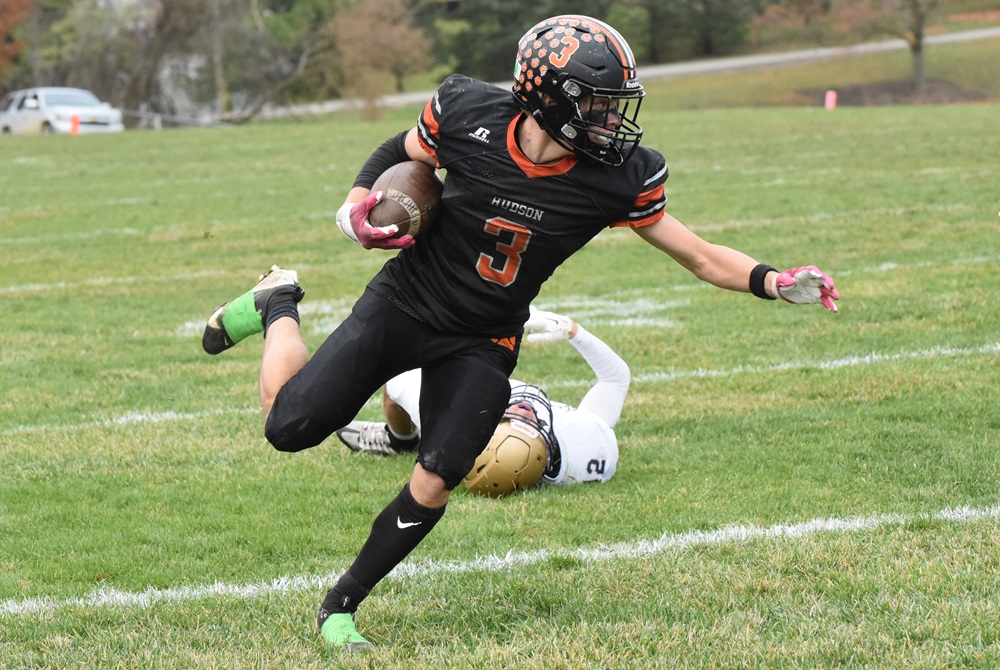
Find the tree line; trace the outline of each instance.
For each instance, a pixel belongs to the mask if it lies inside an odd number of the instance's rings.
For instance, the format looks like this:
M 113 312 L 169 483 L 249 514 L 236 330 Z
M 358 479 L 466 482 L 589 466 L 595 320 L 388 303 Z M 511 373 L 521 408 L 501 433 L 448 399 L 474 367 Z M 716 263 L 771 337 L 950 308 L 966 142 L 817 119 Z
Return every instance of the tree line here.
M 417 75 L 431 86 L 452 71 L 498 82 L 512 75 L 514 46 L 521 35 L 536 20 L 566 12 L 604 18 L 626 35 L 641 63 L 658 63 L 737 53 L 746 45 L 753 20 L 772 6 L 783 5 L 799 13 L 804 23 L 832 9 L 834 0 L 519 0 L 0 0 L 0 91 L 47 84 L 89 88 L 102 99 L 130 111 L 136 120 L 151 114 L 240 122 L 252 118 L 266 105 L 284 105 L 345 97 L 373 99 L 402 88 L 405 81 Z M 879 5 L 918 16 L 920 29 L 939 0 L 835 0 Z

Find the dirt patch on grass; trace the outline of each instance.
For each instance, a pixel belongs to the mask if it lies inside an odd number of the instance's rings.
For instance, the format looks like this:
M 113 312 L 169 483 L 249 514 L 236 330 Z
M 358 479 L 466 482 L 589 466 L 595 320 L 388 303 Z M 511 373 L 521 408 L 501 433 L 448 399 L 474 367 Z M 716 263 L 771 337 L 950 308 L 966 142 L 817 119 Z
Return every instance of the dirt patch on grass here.
M 964 91 L 951 82 L 939 80 L 927 80 L 922 87 L 918 88 L 908 81 L 890 81 L 840 87 L 836 88 L 838 106 L 863 106 L 929 104 L 950 104 L 986 101 L 988 97 L 980 93 L 971 93 Z M 818 105 L 822 106 L 825 100 L 826 90 L 808 90 L 800 92 L 812 99 L 816 99 Z

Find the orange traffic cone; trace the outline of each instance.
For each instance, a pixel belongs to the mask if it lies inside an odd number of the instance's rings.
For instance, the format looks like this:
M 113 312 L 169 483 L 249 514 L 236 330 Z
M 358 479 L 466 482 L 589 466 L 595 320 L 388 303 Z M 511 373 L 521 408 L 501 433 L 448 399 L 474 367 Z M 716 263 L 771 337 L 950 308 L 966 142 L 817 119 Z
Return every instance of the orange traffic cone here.
M 78 135 L 80 127 L 80 119 L 79 115 L 73 114 L 70 119 L 70 135 Z

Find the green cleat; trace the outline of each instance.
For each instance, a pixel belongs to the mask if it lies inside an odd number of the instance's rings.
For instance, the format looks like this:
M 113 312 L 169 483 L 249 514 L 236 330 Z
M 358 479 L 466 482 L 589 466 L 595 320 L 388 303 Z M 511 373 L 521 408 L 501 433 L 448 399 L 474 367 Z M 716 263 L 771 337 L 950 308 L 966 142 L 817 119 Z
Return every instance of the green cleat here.
M 347 652 L 359 652 L 375 646 L 361 636 L 356 629 L 352 613 L 334 613 L 328 615 L 320 628 L 321 636 L 326 642 Z
M 211 355 L 219 354 L 252 335 L 263 332 L 269 303 L 272 298 L 283 293 L 288 295 L 297 303 L 303 298 L 304 292 L 298 285 L 297 272 L 275 266 L 261 276 L 256 286 L 231 302 L 226 303 L 216 309 L 209 319 L 204 332 L 202 344 L 205 351 Z

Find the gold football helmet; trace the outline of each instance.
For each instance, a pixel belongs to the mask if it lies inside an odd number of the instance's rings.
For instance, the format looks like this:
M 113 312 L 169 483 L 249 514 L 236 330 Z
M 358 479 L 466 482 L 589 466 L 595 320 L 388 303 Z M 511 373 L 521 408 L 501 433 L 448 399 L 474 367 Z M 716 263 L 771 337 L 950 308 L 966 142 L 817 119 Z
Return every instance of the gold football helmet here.
M 477 459 L 471 471 L 463 480 L 463 485 L 471 492 L 491 497 L 498 497 L 535 486 L 541 479 L 546 469 L 548 458 L 547 442 L 543 437 L 540 427 L 533 421 L 505 416 L 495 431 L 488 445 Z

